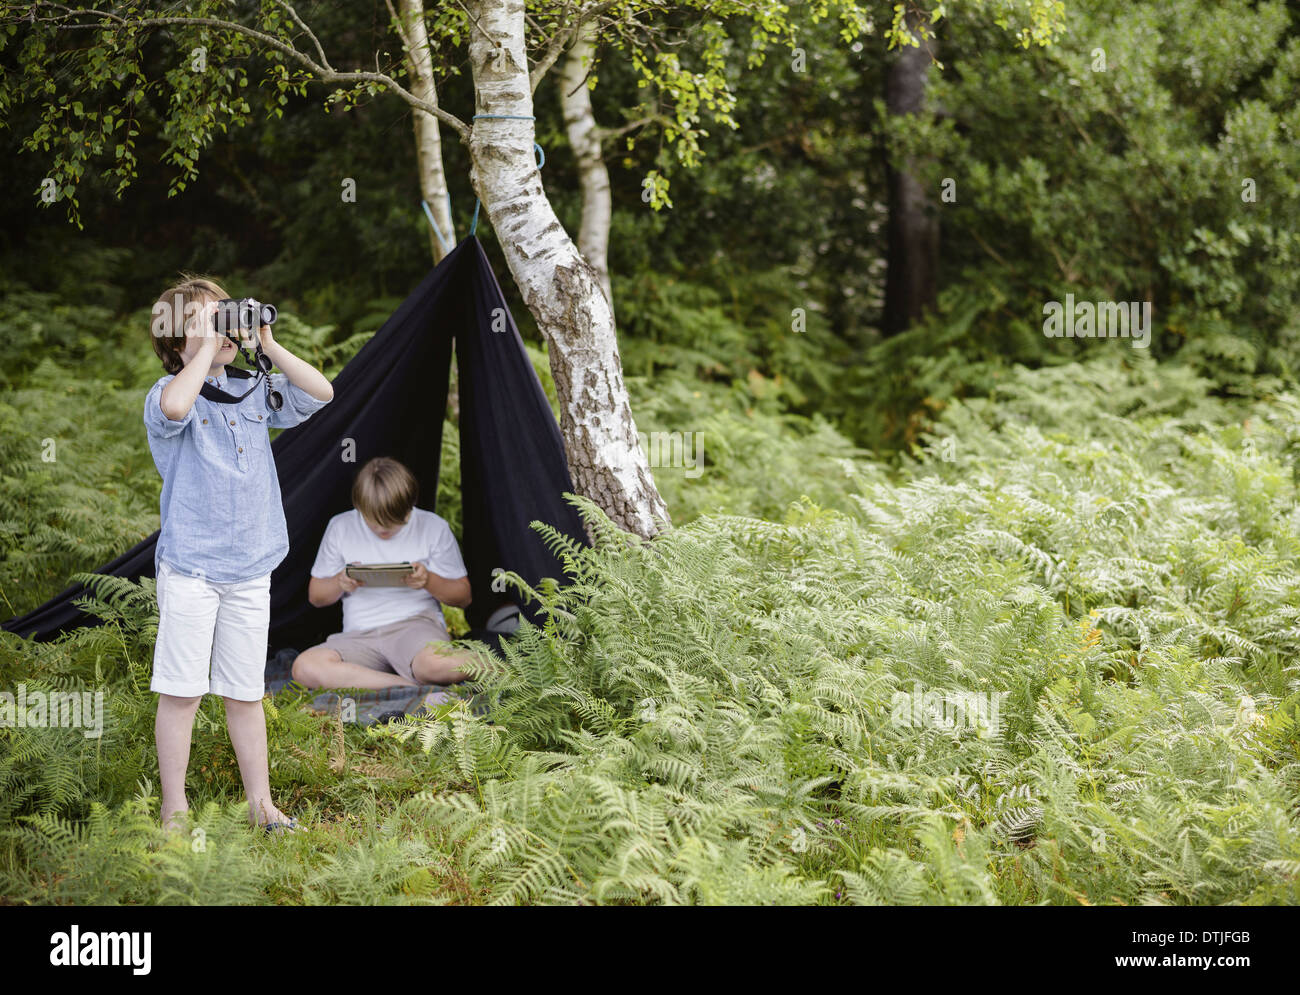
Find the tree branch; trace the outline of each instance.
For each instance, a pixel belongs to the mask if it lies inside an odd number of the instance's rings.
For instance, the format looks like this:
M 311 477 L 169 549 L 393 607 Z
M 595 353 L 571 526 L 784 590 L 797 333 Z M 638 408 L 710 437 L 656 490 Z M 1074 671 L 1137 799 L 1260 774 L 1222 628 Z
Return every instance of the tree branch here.
M 386 8 L 388 9 L 396 31 L 405 51 L 413 62 L 414 50 L 407 32 L 406 27 L 394 8 L 391 0 L 384 0 Z
M 321 65 L 332 71 L 332 67 L 325 56 L 322 46 L 314 33 L 286 0 L 277 0 L 278 4 L 285 9 L 299 26 L 306 33 L 313 43 L 319 57 Z
M 434 104 L 416 97 L 384 72 L 336 71 L 322 58 L 323 64 L 274 36 L 239 23 L 216 18 L 202 17 L 157 17 L 128 19 L 107 11 L 62 8 L 64 17 L 83 16 L 105 18 L 124 27 L 149 28 L 171 26 L 201 26 L 236 33 L 255 40 L 305 68 L 317 78 L 311 81 L 329 85 L 368 83 L 379 84 L 390 90 L 409 105 L 433 115 L 453 129 L 464 143 L 469 141 L 470 128 L 463 121 Z M 83 26 L 55 24 L 55 30 Z M 62 5 L 37 3 L 33 6 L 58 7 Z
M 1009 265 L 1005 259 L 987 244 L 980 236 L 977 231 L 972 229 L 971 233 L 976 241 L 986 253 L 1003 266 Z
M 530 72 L 530 89 L 534 94 L 543 78 L 553 66 L 564 49 L 573 40 L 584 23 L 598 16 L 616 5 L 617 0 L 604 0 L 589 7 L 580 9 L 575 21 L 558 29 L 545 44 L 544 48 L 535 66 Z
M 564 27 L 557 30 L 547 44 L 537 63 L 530 73 L 530 90 L 534 95 L 541 81 L 557 60 L 562 51 L 576 35 L 581 22 L 580 18 L 578 23 L 571 27 Z
M 617 138 L 630 131 L 656 123 L 667 125 L 672 123 L 667 116 L 660 114 L 652 114 L 635 119 L 617 127 L 607 127 L 597 126 L 593 132 L 598 141 L 603 144 L 608 141 Z

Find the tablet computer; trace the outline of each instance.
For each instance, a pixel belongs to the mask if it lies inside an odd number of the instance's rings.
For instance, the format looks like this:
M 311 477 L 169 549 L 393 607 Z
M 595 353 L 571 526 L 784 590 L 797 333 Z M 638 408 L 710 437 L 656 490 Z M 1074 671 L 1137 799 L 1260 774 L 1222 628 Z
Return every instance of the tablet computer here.
M 350 578 L 361 581 L 367 586 L 379 587 L 392 586 L 405 586 L 405 579 L 413 573 L 413 565 L 410 561 L 396 563 L 368 564 L 350 564 L 346 566 L 346 573 Z

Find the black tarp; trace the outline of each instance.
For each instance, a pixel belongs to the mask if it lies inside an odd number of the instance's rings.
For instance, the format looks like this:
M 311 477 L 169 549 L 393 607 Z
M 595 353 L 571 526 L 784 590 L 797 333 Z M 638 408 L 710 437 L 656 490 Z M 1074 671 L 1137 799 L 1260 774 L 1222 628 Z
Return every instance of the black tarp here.
M 350 492 L 354 473 L 372 456 L 390 456 L 408 465 L 421 485 L 420 507 L 434 509 L 453 341 L 459 370 L 459 410 L 463 519 L 462 549 L 474 597 L 467 613 L 471 626 L 482 628 L 488 615 L 511 595 L 491 592 L 492 569 L 511 570 L 535 586 L 542 577 L 563 577 L 562 568 L 529 523 L 538 519 L 585 543 L 580 517 L 561 497 L 572 488 L 559 429 L 481 243 L 469 235 L 449 253 L 334 379 L 334 400 L 303 424 L 282 432 L 273 443 L 291 551 L 272 574 L 270 649 L 305 649 L 341 629 L 341 607 L 314 608 L 305 600 L 309 573 L 328 519 L 351 507 Z M 90 592 L 78 583 L 27 614 L 3 623 L 3 629 L 40 640 L 100 620 L 79 610 L 72 601 Z M 94 572 L 135 579 L 153 575 L 157 532 Z

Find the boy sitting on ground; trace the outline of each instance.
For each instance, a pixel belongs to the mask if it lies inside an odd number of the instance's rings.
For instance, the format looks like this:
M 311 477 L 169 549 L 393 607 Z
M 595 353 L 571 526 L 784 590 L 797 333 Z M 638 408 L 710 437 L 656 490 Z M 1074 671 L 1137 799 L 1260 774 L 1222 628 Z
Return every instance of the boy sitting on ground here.
M 316 607 L 328 607 L 343 598 L 343 631 L 298 655 L 291 668 L 294 679 L 306 687 L 379 689 L 400 686 L 455 684 L 470 676 L 461 668 L 473 655 L 435 646 L 451 642 L 439 602 L 461 608 L 471 604 L 471 589 L 459 547 L 446 521 L 431 511 L 415 508 L 419 486 L 409 469 L 396 460 L 378 456 L 360 469 L 352 489 L 353 510 L 334 516 L 327 525 L 311 574 L 307 599 Z M 346 574 L 348 564 L 411 562 L 415 568 L 402 587 L 368 586 Z

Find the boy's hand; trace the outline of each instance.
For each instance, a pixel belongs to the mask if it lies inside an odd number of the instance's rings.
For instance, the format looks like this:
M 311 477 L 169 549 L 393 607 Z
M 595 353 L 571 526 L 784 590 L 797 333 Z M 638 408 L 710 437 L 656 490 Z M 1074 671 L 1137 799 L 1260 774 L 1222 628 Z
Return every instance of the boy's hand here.
M 206 342 L 209 338 L 219 345 L 225 337 L 217 331 L 215 319 L 218 311 L 218 304 L 214 301 L 208 300 L 194 317 L 192 330 L 187 330 L 187 334 L 199 336 Z
M 355 590 L 358 586 L 362 586 L 365 582 L 353 578 L 348 575 L 346 568 L 338 574 L 334 578 L 344 593 L 350 593 Z M 357 562 L 353 561 L 351 565 Z
M 190 362 L 199 362 L 205 367 L 211 366 L 215 358 L 221 350 L 222 339 L 214 333 L 205 336 L 201 339 L 198 349 Z
M 201 360 L 206 367 L 212 365 L 212 360 L 220 350 L 225 340 L 215 329 L 214 318 L 217 309 L 216 302 L 208 301 L 186 326 L 187 338 L 198 338 L 198 347 L 192 358 L 184 364 Z
M 418 589 L 425 587 L 429 577 L 429 572 L 421 562 L 415 562 L 413 565 L 413 570 L 412 574 L 404 578 L 404 582 L 409 588 Z

